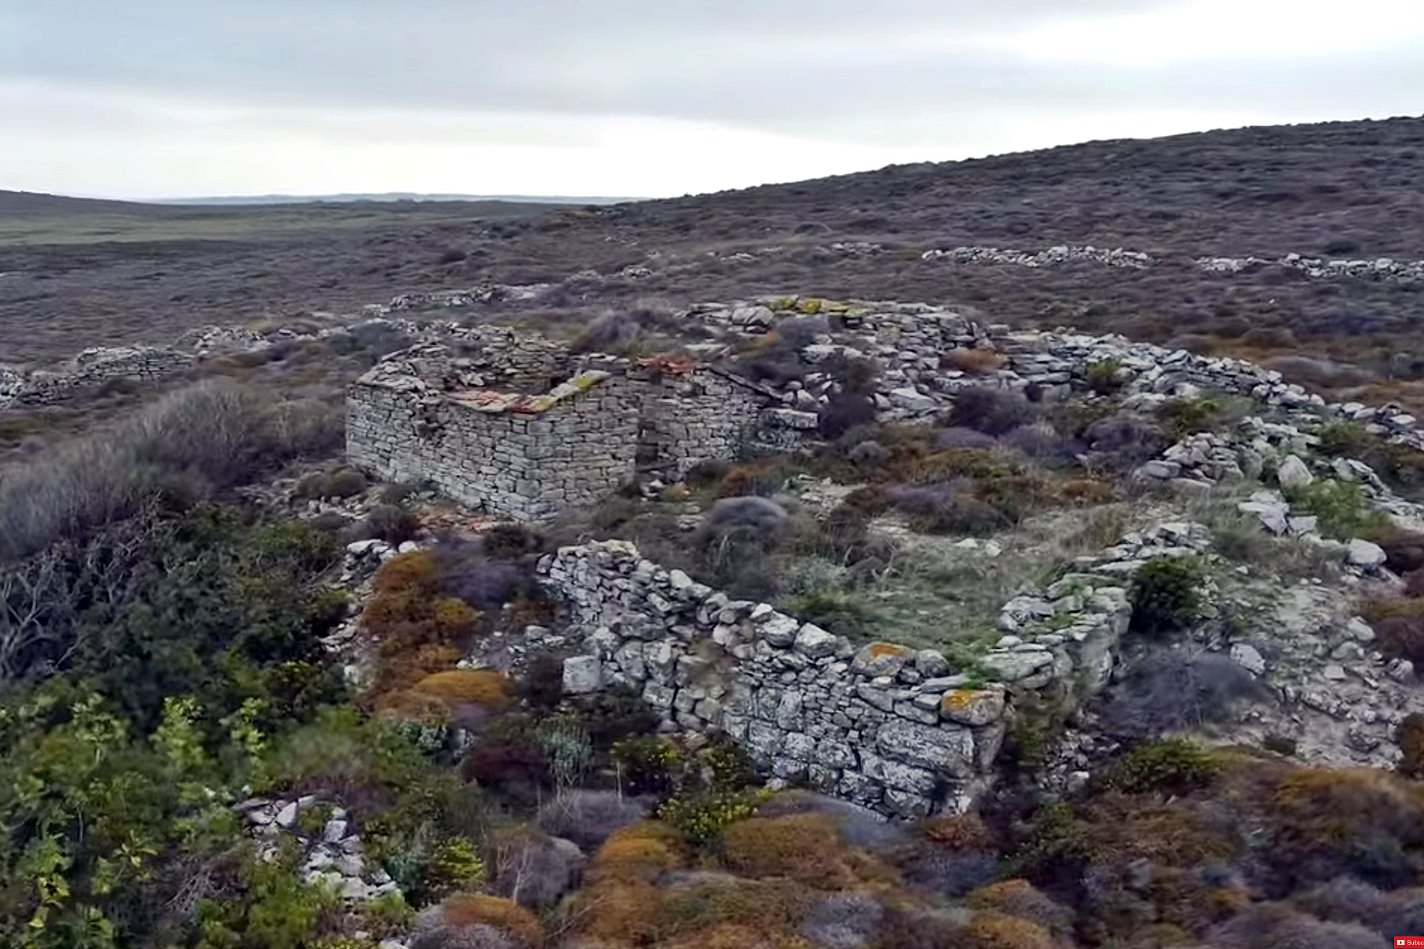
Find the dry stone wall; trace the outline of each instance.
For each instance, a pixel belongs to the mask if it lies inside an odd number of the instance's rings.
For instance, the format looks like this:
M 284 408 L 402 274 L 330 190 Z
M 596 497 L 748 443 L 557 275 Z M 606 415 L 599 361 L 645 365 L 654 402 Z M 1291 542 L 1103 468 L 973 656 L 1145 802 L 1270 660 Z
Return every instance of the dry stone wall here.
M 540 573 L 567 602 L 575 628 L 583 633 L 586 654 L 565 661 L 565 691 L 586 694 L 620 682 L 636 688 L 672 728 L 697 732 L 720 731 L 733 738 L 778 779 L 805 784 L 890 814 L 915 817 L 946 808 L 961 811 L 988 785 L 1007 724 L 1005 692 L 1000 688 L 972 689 L 967 676 L 952 674 L 949 663 L 937 652 L 884 643 L 855 648 L 845 639 L 762 604 L 736 600 L 642 558 L 630 543 L 611 541 L 561 549 L 540 561 Z
M 455 500 L 500 516 L 528 520 L 548 519 L 567 507 L 594 503 L 633 479 L 638 429 L 638 406 L 622 379 L 588 372 L 542 396 L 521 396 L 480 390 L 453 394 L 434 391 L 412 377 L 366 376 L 352 388 L 347 401 L 347 455 L 353 464 L 388 481 L 429 480 Z
M 640 452 L 651 468 L 676 481 L 699 462 L 711 460 L 735 460 L 741 457 L 757 428 L 762 399 L 753 389 L 726 374 L 701 368 L 686 375 L 674 375 L 647 383 L 641 411 Z
M 169 348 L 140 346 L 117 348 L 92 348 L 82 351 L 72 360 L 53 369 L 29 371 L 0 367 L 0 409 L 13 405 L 50 405 L 81 393 L 88 392 L 120 379 L 155 381 L 176 375 L 192 367 L 197 361 L 192 354 Z

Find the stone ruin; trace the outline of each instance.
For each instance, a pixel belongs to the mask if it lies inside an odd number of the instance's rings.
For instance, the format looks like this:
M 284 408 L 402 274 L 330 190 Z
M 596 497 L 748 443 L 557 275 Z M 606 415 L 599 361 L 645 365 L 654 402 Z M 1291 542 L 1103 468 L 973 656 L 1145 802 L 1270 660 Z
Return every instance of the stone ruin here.
M 676 359 L 619 360 L 603 356 L 577 361 L 555 342 L 532 336 L 509 336 L 498 346 L 486 346 L 478 358 L 451 357 L 448 346 L 417 346 L 379 364 L 354 384 L 349 397 L 346 430 L 350 462 L 388 481 L 427 480 L 458 501 L 491 514 L 525 520 L 546 520 L 566 509 L 597 502 L 643 475 L 677 480 L 701 460 L 738 458 L 754 437 L 765 396 L 754 384 L 716 368 Z

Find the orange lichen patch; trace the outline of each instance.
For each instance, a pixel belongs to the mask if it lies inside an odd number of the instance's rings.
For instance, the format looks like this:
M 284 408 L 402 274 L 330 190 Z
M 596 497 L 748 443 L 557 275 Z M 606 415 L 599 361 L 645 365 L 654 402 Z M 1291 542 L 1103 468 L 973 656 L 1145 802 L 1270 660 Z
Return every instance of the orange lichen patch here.
M 961 348 L 953 350 L 942 355 L 940 361 L 941 368 L 960 371 L 971 375 L 987 374 L 1002 368 L 1006 363 L 1006 359 L 994 350 Z
M 487 925 L 513 935 L 530 949 L 537 949 L 543 945 L 544 935 L 538 920 L 532 913 L 513 901 L 485 894 L 468 893 L 451 897 L 441 904 L 441 918 L 448 926 L 464 926 Z
M 689 357 L 670 354 L 659 354 L 638 359 L 636 363 L 638 369 L 649 372 L 665 375 L 689 375 L 695 368 L 695 363 Z
M 454 669 L 431 674 L 412 686 L 413 693 L 453 705 L 476 704 L 496 709 L 508 704 L 508 679 L 499 673 L 488 670 Z
M 908 659 L 913 656 L 914 650 L 904 645 L 886 642 L 875 642 L 866 647 L 867 654 L 871 658 L 880 658 L 891 656 Z
M 467 390 L 448 394 L 446 398 L 455 403 L 488 414 L 506 413 L 534 415 L 548 411 L 564 401 L 592 388 L 610 376 L 607 372 L 592 370 L 582 373 L 542 394 L 524 394 L 485 390 Z

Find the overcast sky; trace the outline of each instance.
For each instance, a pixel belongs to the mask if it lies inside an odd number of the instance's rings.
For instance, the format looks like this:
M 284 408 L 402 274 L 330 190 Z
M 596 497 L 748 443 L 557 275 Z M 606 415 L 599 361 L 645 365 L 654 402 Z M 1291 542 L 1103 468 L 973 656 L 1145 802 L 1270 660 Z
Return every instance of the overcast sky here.
M 0 0 L 0 188 L 118 197 L 394 191 L 665 196 L 872 168 L 896 162 L 960 158 L 1103 138 L 1148 136 L 1241 125 L 1424 113 L 1424 0 L 719 0 Z

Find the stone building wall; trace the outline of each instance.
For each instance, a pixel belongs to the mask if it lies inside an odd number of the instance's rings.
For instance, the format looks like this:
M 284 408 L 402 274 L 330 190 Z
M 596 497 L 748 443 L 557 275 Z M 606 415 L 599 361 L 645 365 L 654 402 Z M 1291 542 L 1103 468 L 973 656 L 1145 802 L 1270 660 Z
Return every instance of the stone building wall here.
M 347 454 L 353 464 L 387 481 L 428 480 L 457 501 L 496 515 L 525 520 L 545 520 L 568 507 L 594 503 L 633 479 L 638 427 L 638 405 L 624 380 L 588 372 L 540 397 L 476 391 L 452 393 L 434 391 L 415 379 L 365 377 L 352 388 L 347 403 Z
M 923 815 L 943 809 L 962 810 L 991 782 L 991 767 L 1006 732 L 1006 698 L 1003 689 L 967 689 L 968 676 L 954 676 L 940 653 L 880 642 L 857 649 L 844 639 L 762 604 L 736 600 L 642 558 L 630 543 L 610 541 L 562 549 L 540 561 L 540 574 L 566 601 L 576 628 L 585 634 L 586 654 L 565 661 L 565 687 L 572 693 L 591 692 L 619 682 L 636 687 L 672 728 L 691 731 L 724 731 L 773 774 L 897 816 Z
M 649 467 L 677 480 L 699 462 L 711 460 L 731 461 L 741 457 L 757 427 L 761 405 L 760 397 L 752 388 L 716 371 L 699 369 L 687 375 L 667 377 L 648 383 L 642 407 L 640 454 Z

